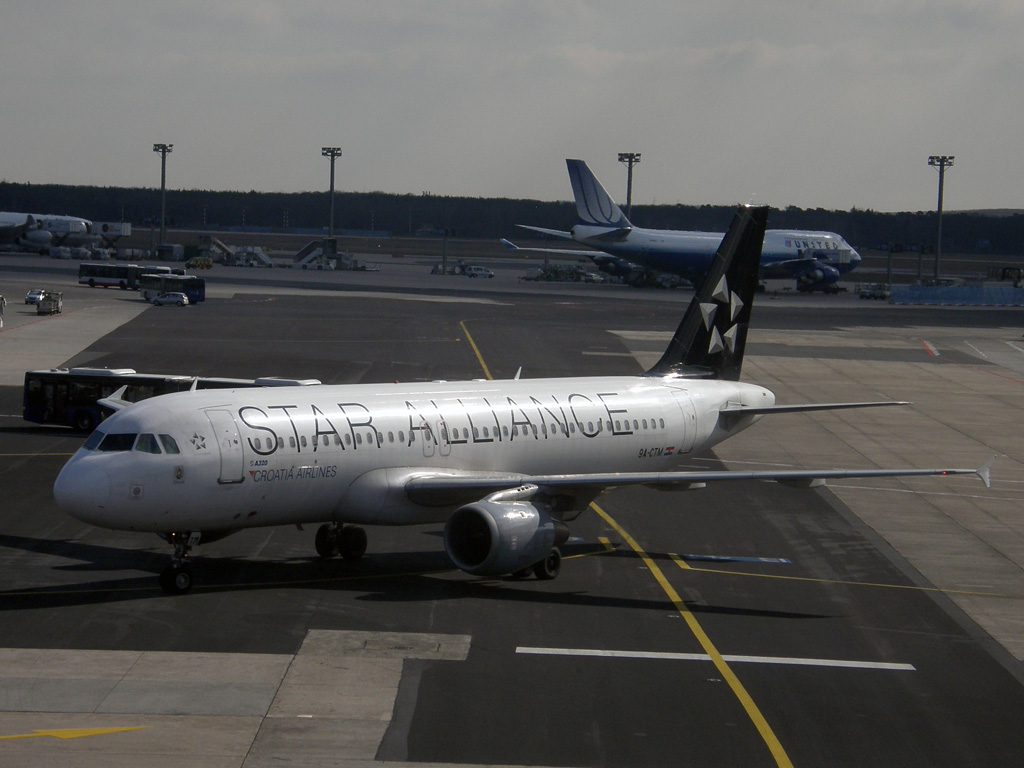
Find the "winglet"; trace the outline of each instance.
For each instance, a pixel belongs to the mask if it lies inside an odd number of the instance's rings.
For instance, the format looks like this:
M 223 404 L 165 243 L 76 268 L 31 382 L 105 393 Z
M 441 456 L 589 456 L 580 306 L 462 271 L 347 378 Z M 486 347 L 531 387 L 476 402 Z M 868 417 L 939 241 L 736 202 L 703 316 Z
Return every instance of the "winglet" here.
M 133 404 L 124 398 L 128 385 L 124 385 L 107 397 L 97 400 L 97 404 L 115 411 L 121 410 Z
M 976 470 L 976 474 L 981 478 L 987 488 L 991 488 L 990 474 L 991 468 L 996 458 L 995 454 L 992 458 Z

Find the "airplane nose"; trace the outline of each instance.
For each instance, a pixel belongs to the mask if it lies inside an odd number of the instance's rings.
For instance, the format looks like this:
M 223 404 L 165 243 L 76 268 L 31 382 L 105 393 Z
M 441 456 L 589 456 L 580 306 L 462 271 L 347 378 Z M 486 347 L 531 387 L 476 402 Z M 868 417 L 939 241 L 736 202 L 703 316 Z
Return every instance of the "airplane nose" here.
M 64 466 L 54 484 L 54 496 L 60 509 L 73 517 L 92 524 L 102 525 L 105 513 L 109 513 L 111 487 L 109 478 L 106 472 L 87 461 L 73 459 Z

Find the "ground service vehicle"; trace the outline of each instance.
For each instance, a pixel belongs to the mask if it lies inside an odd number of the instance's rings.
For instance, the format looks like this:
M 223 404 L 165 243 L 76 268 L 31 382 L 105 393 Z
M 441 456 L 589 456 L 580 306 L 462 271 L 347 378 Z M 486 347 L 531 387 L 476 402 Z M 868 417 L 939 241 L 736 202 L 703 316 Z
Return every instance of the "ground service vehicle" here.
M 58 314 L 62 312 L 63 307 L 62 303 L 63 299 L 63 294 L 59 292 L 49 291 L 44 291 L 42 295 L 36 304 L 36 311 L 38 315 L 49 315 Z

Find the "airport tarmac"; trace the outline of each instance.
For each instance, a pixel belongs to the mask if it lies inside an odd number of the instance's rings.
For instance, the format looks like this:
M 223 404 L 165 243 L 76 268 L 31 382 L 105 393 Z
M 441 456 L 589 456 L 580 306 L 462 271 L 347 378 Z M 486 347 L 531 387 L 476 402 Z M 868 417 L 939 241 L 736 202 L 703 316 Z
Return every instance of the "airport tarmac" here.
M 751 467 L 977 466 L 997 454 L 992 488 L 962 477 L 836 482 L 823 491 L 741 482 L 677 494 L 635 489 L 608 494 L 574 524 L 562 575 L 552 582 L 481 579 L 450 569 L 437 528 L 370 530 L 370 552 L 357 564 L 318 560 L 309 529 L 253 529 L 199 549 L 195 592 L 168 598 L 155 583 L 169 549 L 154 537 L 94 529 L 60 515 L 52 501 L 51 481 L 82 438 L 20 421 L 20 376 L 29 368 L 71 364 L 206 375 L 316 377 L 327 383 L 447 378 L 512 377 L 637 372 L 661 350 L 691 294 L 594 285 L 522 284 L 512 269 L 486 281 L 434 276 L 416 263 L 371 273 L 291 274 L 276 270 L 212 270 L 204 305 L 152 309 L 129 293 L 78 288 L 69 269 L 45 273 L 0 259 L 0 290 L 9 300 L 0 347 L 0 482 L 0 765 L 351 765 L 406 764 L 509 765 L 1011 765 L 1024 758 L 1024 519 L 1024 452 L 1018 422 L 1024 400 L 1024 312 L 891 307 L 846 296 L 759 296 L 752 321 L 743 378 L 773 388 L 780 402 L 906 399 L 910 407 L 767 418 L 693 463 Z M 64 289 L 66 315 L 40 319 L 18 302 L 39 281 Z

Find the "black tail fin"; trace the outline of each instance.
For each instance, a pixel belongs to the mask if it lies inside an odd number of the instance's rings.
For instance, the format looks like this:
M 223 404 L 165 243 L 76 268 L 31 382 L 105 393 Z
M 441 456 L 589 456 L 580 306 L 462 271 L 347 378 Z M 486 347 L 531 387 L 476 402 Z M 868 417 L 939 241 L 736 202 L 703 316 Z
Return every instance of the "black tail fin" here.
M 725 379 L 735 381 L 739 379 L 753 298 L 758 286 L 758 271 L 768 213 L 768 206 L 742 206 L 737 212 L 702 283 L 690 304 L 665 353 L 646 375 Z

